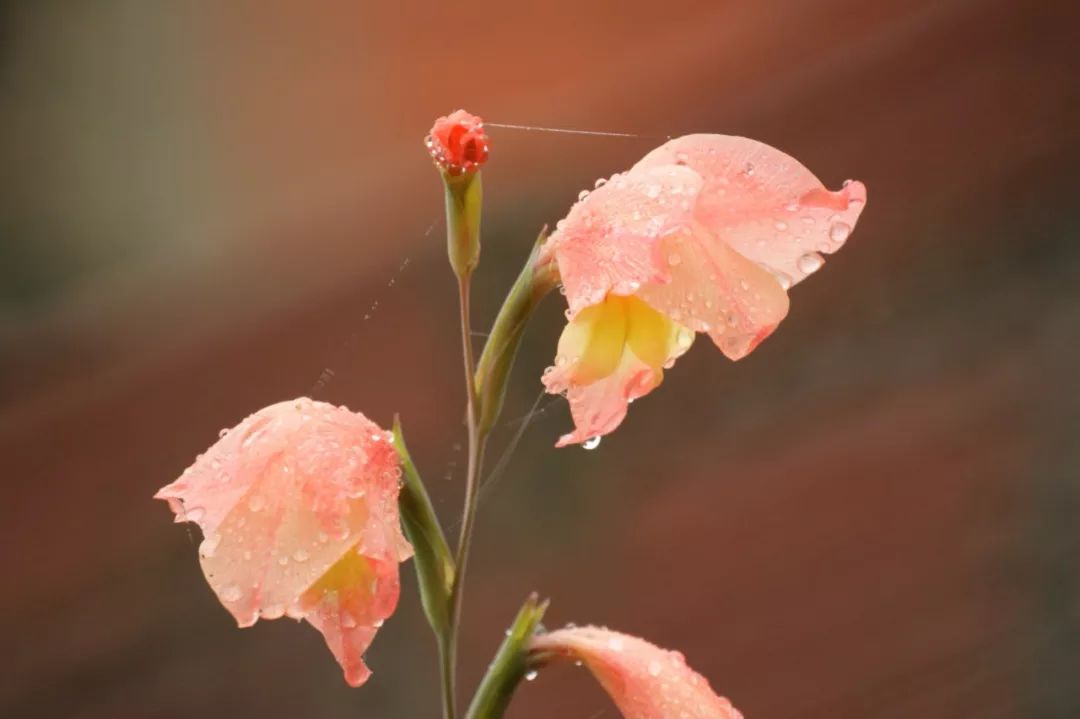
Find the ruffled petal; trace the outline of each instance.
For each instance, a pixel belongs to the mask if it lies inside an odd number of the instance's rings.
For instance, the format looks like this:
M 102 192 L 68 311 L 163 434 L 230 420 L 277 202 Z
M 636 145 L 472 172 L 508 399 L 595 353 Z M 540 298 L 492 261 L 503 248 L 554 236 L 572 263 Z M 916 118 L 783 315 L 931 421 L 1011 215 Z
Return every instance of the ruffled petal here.
M 557 446 L 579 443 L 610 433 L 624 420 L 630 402 L 650 392 L 662 382 L 664 369 L 672 366 L 675 360 L 690 348 L 694 336 L 693 332 L 669 319 L 638 298 L 609 295 L 603 302 L 586 308 L 569 322 L 560 339 L 555 365 L 547 370 L 542 379 L 547 391 L 554 394 L 565 393 L 576 429 L 558 439 Z
M 641 172 L 618 175 L 577 202 L 547 241 L 546 251 L 555 253 L 571 317 L 588 306 L 598 304 L 609 292 L 629 296 L 645 283 L 667 281 L 667 268 L 658 251 L 659 240 L 665 234 L 690 220 L 695 198 L 702 186 L 702 180 L 694 171 L 682 167 L 672 165 Z
M 193 521 L 200 525 L 204 537 L 198 552 L 207 581 L 240 626 L 250 626 L 258 620 L 288 616 L 311 619 L 312 603 L 304 595 L 346 556 L 356 555 L 378 566 L 391 567 L 396 579 L 384 583 L 389 593 L 370 597 L 391 609 L 397 599 L 396 580 L 397 563 L 411 556 L 411 548 L 401 533 L 398 515 L 399 459 L 387 433 L 358 413 L 303 398 L 266 407 L 222 434 L 219 440 L 174 482 L 154 495 L 168 501 L 178 521 Z M 325 621 L 311 622 L 321 629 Z
M 530 649 L 535 654 L 545 654 L 552 658 L 563 657 L 584 663 L 611 697 L 624 717 L 635 719 L 742 719 L 741 713 L 726 699 L 715 694 L 706 679 L 689 667 L 681 653 L 662 649 L 642 639 L 603 628 L 593 627 L 572 627 L 537 636 L 532 642 Z
M 741 255 L 774 272 L 787 288 L 820 268 L 823 263 L 820 253 L 834 253 L 845 243 L 866 203 L 866 187 L 858 181 L 847 182 L 839 191 L 830 191 L 805 167 L 792 157 L 763 143 L 746 138 L 712 134 L 696 134 L 673 139 L 648 154 L 632 168 L 631 173 L 651 171 L 676 163 L 691 169 L 701 177 L 704 183 L 694 210 L 696 218 Z
M 323 577 L 304 593 L 301 599 L 307 620 L 322 633 L 329 648 L 343 669 L 346 680 L 353 687 L 362 685 L 372 673 L 362 658 L 372 641 L 378 628 L 394 611 L 400 592 L 397 562 L 369 559 L 354 550 L 345 554 Z

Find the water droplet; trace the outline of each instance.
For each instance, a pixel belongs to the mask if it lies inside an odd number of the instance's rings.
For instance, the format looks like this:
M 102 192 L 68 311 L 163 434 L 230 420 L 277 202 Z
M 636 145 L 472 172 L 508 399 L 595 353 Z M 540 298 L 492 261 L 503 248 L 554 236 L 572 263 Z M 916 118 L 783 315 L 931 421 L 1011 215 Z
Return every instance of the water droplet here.
M 687 164 L 689 158 L 685 152 L 679 152 L 675 154 L 676 164 L 683 165 Z
M 587 190 L 582 190 L 578 195 L 578 200 L 581 201 L 587 198 L 589 194 L 589 190 L 585 189 Z
M 754 175 L 755 169 L 753 163 L 747 162 L 744 168 L 744 174 L 749 177 Z
M 235 602 L 241 599 L 242 595 L 242 591 L 239 586 L 233 585 L 223 590 L 222 595 L 221 595 L 224 602 Z
M 357 622 L 354 616 L 346 611 L 342 611 L 341 616 L 341 623 L 343 627 L 348 628 L 353 628 L 357 626 Z
M 185 508 L 183 517 L 186 521 L 197 522 L 202 519 L 205 514 L 205 509 L 201 507 L 192 507 L 190 508 Z
M 749 291 L 750 287 L 749 283 L 745 280 L 740 280 L 740 286 L 743 291 Z
M 676 332 L 676 343 L 678 347 L 684 349 L 690 347 L 693 342 L 695 335 L 694 331 L 685 327 L 679 327 Z
M 830 227 L 829 234 L 830 240 L 837 244 L 843 244 L 849 236 L 851 229 L 849 225 L 843 222 L 836 222 Z
M 596 180 L 594 187 L 598 189 L 606 184 L 607 184 L 608 180 L 605 178 L 600 178 Z
M 286 555 L 281 555 L 278 560 L 279 565 L 285 567 L 288 563 L 289 559 Z
M 797 262 L 797 266 L 800 271 L 806 274 L 810 274 L 815 272 L 821 268 L 824 262 L 823 258 L 815 252 L 811 252 L 800 257 Z
M 524 677 L 526 681 L 532 681 L 536 679 L 539 673 L 535 670 L 530 670 L 525 673 Z
M 248 507 L 251 512 L 260 512 L 266 505 L 265 498 L 260 495 L 252 495 L 248 501 Z
M 646 193 L 647 197 L 651 199 L 655 199 L 659 196 L 661 192 L 661 188 L 659 184 L 650 184 L 646 189 Z
M 777 221 L 774 226 L 779 231 L 783 231 L 787 230 L 788 226 L 787 222 L 781 221 Z
M 785 290 L 789 290 L 792 284 L 792 280 L 790 276 L 785 273 L 777 271 L 774 275 L 781 286 Z
M 656 677 L 661 673 L 662 669 L 660 662 L 654 660 L 649 663 L 648 668 L 648 672 L 651 676 Z
M 601 436 L 595 436 L 586 440 L 582 443 L 582 447 L 586 450 L 592 450 L 596 448 L 600 445 L 601 440 Z
M 309 556 L 307 552 L 302 549 L 297 549 L 293 554 L 293 559 L 297 562 L 304 562 L 308 560 Z
M 668 255 L 667 259 L 670 266 L 677 266 L 681 264 L 682 258 L 678 253 L 673 252 Z
M 616 652 L 620 652 L 623 650 L 624 646 L 622 639 L 618 637 L 613 637 L 608 641 L 608 645 L 611 650 Z
M 221 428 L 223 429 L 219 430 L 219 435 L 218 433 L 219 438 L 223 438 L 229 432 L 229 428 Z
M 317 535 L 317 541 L 320 543 L 325 543 L 329 540 L 329 536 L 326 532 L 320 531 Z
M 213 534 L 205 538 L 201 543 L 199 549 L 199 553 L 204 557 L 209 558 L 213 557 L 221 541 L 221 535 L 217 534 Z

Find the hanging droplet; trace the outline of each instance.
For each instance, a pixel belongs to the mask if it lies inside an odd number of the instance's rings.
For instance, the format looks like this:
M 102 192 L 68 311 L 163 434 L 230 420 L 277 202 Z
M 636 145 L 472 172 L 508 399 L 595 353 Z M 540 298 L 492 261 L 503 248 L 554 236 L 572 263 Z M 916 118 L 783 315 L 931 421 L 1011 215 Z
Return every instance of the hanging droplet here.
M 242 596 L 242 591 L 239 586 L 233 585 L 223 590 L 221 597 L 226 602 L 235 602 L 240 600 Z
M 536 679 L 538 675 L 538 670 L 528 670 L 524 675 L 524 679 L 527 681 L 532 681 Z
M 804 255 L 799 258 L 797 264 L 799 270 L 807 275 L 815 272 L 821 268 L 824 263 L 823 258 L 815 252 L 811 252 Z
M 595 436 L 586 440 L 582 443 L 582 447 L 586 450 L 594 450 L 600 445 L 601 441 L 601 436 Z

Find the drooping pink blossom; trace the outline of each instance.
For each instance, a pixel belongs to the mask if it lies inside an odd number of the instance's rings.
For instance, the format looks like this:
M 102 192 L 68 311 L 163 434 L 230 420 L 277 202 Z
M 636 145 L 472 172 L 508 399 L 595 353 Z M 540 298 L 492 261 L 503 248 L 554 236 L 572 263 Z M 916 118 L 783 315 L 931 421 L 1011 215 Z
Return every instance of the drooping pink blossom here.
M 425 141 L 430 155 L 439 167 L 453 175 L 458 175 L 479 169 L 487 160 L 490 144 L 484 128 L 482 119 L 463 110 L 457 110 L 449 115 L 437 118 Z
M 563 658 L 584 663 L 611 697 L 622 714 L 629 719 L 742 719 L 742 715 L 728 700 L 715 694 L 706 679 L 689 667 L 681 653 L 662 649 L 642 639 L 603 628 L 589 626 L 568 628 L 537 636 L 530 645 L 530 652 L 547 660 Z
M 568 304 L 568 320 L 554 365 L 542 378 L 548 392 L 567 394 L 576 429 L 560 439 L 559 446 L 581 442 L 613 431 L 624 419 L 629 402 L 659 386 L 665 369 L 687 350 L 696 332 L 704 333 L 733 361 L 746 356 L 775 329 L 788 312 L 788 289 L 822 267 L 823 256 L 843 247 L 866 203 L 866 191 L 861 182 L 847 181 L 839 191 L 830 191 L 805 167 L 779 150 L 746 138 L 701 134 L 673 139 L 651 152 L 625 173 L 617 174 L 580 198 L 549 238 L 542 252 L 557 263 Z
M 177 479 L 154 495 L 168 502 L 178 522 L 195 521 L 204 533 L 198 556 L 211 588 L 242 628 L 253 625 L 259 618 L 275 619 L 285 615 L 307 621 L 322 633 L 350 685 L 359 686 L 371 675 L 362 658 L 382 622 L 394 612 L 399 594 L 398 564 L 411 556 L 411 547 L 401 534 L 397 500 L 400 476 L 399 459 L 390 435 L 360 413 L 302 398 L 265 407 L 228 430 Z

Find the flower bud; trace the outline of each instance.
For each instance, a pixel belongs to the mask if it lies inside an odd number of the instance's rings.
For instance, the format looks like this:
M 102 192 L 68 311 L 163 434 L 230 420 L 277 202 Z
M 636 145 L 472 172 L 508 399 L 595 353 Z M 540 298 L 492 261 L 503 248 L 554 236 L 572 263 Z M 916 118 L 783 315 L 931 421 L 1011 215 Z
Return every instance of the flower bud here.
M 453 176 L 474 172 L 486 162 L 489 150 L 489 140 L 483 128 L 482 119 L 463 110 L 459 110 L 437 119 L 425 141 L 428 150 L 436 165 L 445 172 Z

